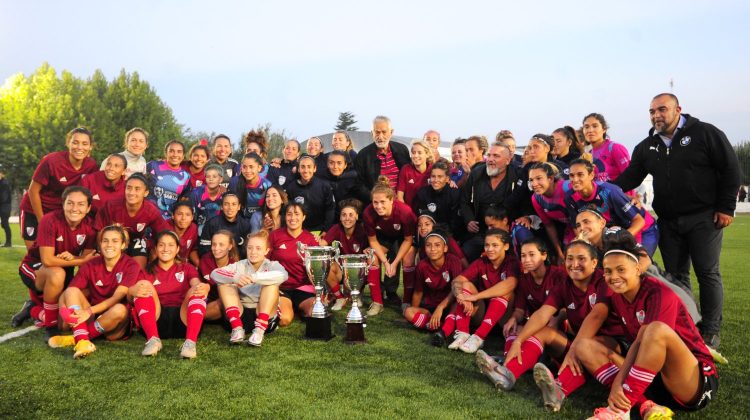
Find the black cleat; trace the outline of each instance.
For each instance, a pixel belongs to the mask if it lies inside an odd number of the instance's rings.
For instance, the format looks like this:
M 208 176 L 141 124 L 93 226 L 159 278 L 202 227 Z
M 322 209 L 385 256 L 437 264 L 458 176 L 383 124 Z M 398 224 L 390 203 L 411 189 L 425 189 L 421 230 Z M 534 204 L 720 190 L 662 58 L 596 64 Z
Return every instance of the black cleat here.
M 431 344 L 436 347 L 446 347 L 446 338 L 442 330 L 439 330 L 433 334 L 431 340 Z
M 23 304 L 20 310 L 12 317 L 11 322 L 11 326 L 14 328 L 21 326 L 25 321 L 31 318 L 30 311 L 34 304 L 31 300 L 26 300 Z

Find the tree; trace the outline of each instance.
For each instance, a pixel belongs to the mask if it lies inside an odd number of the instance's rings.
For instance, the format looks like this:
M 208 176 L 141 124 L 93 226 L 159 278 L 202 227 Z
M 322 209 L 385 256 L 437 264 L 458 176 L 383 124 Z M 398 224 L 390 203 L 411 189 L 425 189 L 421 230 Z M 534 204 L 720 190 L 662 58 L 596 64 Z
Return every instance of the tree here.
M 741 185 L 750 185 L 750 141 L 745 141 L 734 146 L 735 151 L 737 155 L 740 164 L 741 176 Z
M 358 122 L 354 119 L 355 115 L 349 112 L 339 112 L 338 122 L 334 128 L 336 130 L 356 131 L 359 129 L 354 125 Z
M 28 77 L 22 74 L 17 74 L 8 78 L 0 89 L 0 162 L 6 170 L 16 189 L 25 188 L 29 183 L 35 167 L 43 156 L 51 152 L 65 149 L 65 136 L 68 131 L 78 126 L 85 126 L 92 130 L 95 145 L 92 155 L 99 162 L 108 154 L 122 150 L 124 133 L 132 127 L 142 127 L 150 133 L 149 148 L 146 153 L 146 158 L 151 159 L 162 156 L 163 145 L 169 140 L 182 138 L 183 128 L 175 119 L 170 108 L 160 99 L 152 87 L 146 82 L 141 80 L 137 72 L 128 73 L 123 69 L 117 78 L 109 82 L 101 71 L 97 70 L 89 79 L 79 79 L 66 70 L 58 74 L 49 64 L 45 63 Z

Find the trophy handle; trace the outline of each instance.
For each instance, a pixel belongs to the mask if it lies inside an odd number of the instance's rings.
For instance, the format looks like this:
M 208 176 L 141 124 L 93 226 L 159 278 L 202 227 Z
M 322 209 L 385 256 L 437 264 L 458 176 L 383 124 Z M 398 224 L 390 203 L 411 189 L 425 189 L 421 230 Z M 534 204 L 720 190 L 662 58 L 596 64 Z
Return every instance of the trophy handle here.
M 337 261 L 337 265 L 340 255 L 340 242 L 336 240 L 334 240 L 331 245 L 332 246 L 334 250 L 334 254 L 332 258 Z
M 307 247 L 306 245 L 299 241 L 297 243 L 297 252 L 298 256 L 302 259 L 304 259 L 304 254 Z

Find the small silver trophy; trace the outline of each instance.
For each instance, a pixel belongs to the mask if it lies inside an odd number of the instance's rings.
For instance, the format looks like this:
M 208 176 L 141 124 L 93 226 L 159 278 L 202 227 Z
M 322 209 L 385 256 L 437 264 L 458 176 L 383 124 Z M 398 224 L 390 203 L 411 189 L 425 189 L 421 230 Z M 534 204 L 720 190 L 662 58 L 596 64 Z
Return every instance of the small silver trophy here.
M 346 317 L 347 331 L 345 339 L 346 343 L 362 343 L 366 342 L 364 335 L 364 328 L 366 320 L 362 313 L 360 295 L 361 291 L 366 283 L 367 274 L 371 265 L 374 261 L 374 253 L 372 249 L 368 249 L 362 254 L 347 254 L 339 256 L 336 262 L 341 268 L 345 286 L 350 292 L 352 299 L 352 306 Z
M 322 340 L 330 340 L 333 336 L 331 329 L 331 315 L 322 301 L 322 297 L 332 262 L 338 258 L 339 254 L 339 249 L 336 243 L 332 244 L 334 246 L 309 246 L 297 241 L 297 252 L 303 262 L 308 278 L 315 289 L 315 299 L 310 317 L 307 321 L 306 330 L 306 338 Z

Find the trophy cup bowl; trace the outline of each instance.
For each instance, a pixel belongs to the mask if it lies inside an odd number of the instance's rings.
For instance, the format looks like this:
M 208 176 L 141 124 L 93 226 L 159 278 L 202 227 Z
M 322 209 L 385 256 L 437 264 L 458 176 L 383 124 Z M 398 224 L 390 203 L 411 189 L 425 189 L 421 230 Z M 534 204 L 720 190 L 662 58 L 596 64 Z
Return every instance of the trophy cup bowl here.
M 297 246 L 297 253 L 303 261 L 303 264 L 309 280 L 315 288 L 315 299 L 310 318 L 307 323 L 306 334 L 306 338 L 328 340 L 332 338 L 331 327 L 331 316 L 326 307 L 322 301 L 322 297 L 326 284 L 326 280 L 330 270 L 331 263 L 337 259 L 339 254 L 339 250 L 337 244 L 332 244 L 335 246 L 307 246 L 298 241 Z
M 346 317 L 347 329 L 347 335 L 344 340 L 349 343 L 356 343 L 365 342 L 363 327 L 364 328 L 366 320 L 362 313 L 360 295 L 366 281 L 367 275 L 374 258 L 373 250 L 369 249 L 362 254 L 347 254 L 339 256 L 336 262 L 341 268 L 343 275 L 344 285 L 350 292 L 352 300 L 352 306 Z

